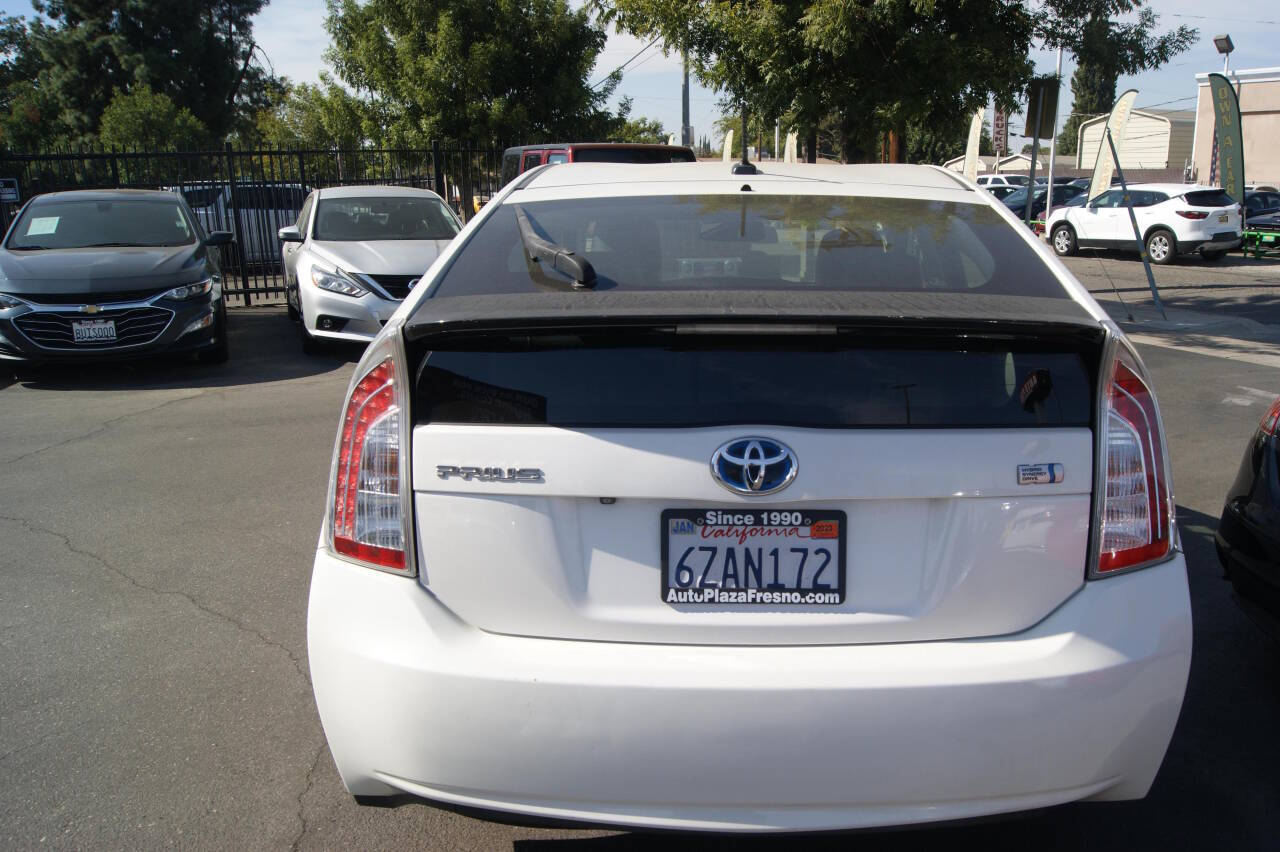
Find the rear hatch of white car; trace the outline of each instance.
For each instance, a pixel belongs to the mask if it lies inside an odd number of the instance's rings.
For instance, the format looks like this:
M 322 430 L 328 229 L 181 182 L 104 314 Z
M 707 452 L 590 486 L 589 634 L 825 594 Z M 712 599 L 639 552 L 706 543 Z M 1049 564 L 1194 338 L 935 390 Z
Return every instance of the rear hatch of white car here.
M 527 222 L 540 237 L 593 263 L 598 276 L 576 287 L 525 252 L 510 202 L 473 234 L 405 326 L 416 561 L 420 582 L 466 624 L 497 633 L 582 640 L 714 644 L 838 644 L 918 641 L 1008 634 L 1036 624 L 1082 586 L 1088 565 L 1098 378 L 1106 336 L 1099 322 L 1070 296 L 1029 243 L 972 192 L 938 189 L 945 201 L 765 196 L 733 185 L 733 195 L 527 202 Z
M 1180 231 L 1186 229 L 1202 234 L 1208 239 L 1231 242 L 1239 238 L 1243 224 L 1242 205 L 1221 189 L 1203 189 L 1190 191 L 1173 199 L 1176 214 L 1186 221 L 1179 223 Z
M 507 319 L 448 320 L 410 331 L 414 508 L 421 582 L 464 621 L 485 630 L 520 635 L 614 641 L 756 644 L 892 642 L 1004 634 L 1034 625 L 1083 584 L 1091 505 L 1095 382 L 1103 339 L 1100 327 L 1070 303 L 1022 307 L 1022 322 L 994 321 L 995 312 L 942 319 L 875 319 L 835 314 L 837 304 L 734 317 L 668 304 L 667 315 L 588 317 L 568 305 L 575 297 L 547 297 L 509 306 Z M 742 466 L 713 467 L 716 450 L 750 461 L 752 440 L 758 457 L 791 451 L 795 477 L 772 494 L 743 493 Z

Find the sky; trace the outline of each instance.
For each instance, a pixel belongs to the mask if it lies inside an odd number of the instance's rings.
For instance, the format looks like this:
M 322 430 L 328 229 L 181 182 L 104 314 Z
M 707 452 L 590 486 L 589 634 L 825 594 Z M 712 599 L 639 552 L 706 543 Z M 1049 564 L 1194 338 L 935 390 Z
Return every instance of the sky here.
M 1240 0 L 1223 8 L 1226 14 L 1218 16 L 1201 0 L 1158 0 L 1149 4 L 1160 16 L 1162 30 L 1185 24 L 1200 29 L 1200 40 L 1189 50 L 1158 70 L 1118 80 L 1117 93 L 1129 88 L 1138 88 L 1137 108 L 1195 109 L 1195 73 L 1222 70 L 1222 58 L 1211 41 L 1214 34 L 1229 32 L 1236 46 L 1230 63 L 1233 69 L 1280 66 L 1280 7 L 1262 0 Z M 314 82 L 326 67 L 322 56 L 330 40 L 324 28 L 324 0 L 272 0 L 254 21 L 254 33 L 275 72 L 298 82 Z M 664 56 L 656 45 L 644 51 L 626 69 L 613 101 L 627 94 L 633 98 L 633 114 L 659 120 L 668 132 L 678 133 L 681 122 L 681 69 L 679 55 Z M 611 34 L 590 82 L 594 83 L 645 48 L 646 42 L 625 34 Z M 691 91 L 691 122 L 698 136 L 711 135 L 713 124 L 719 115 L 717 94 L 693 81 Z M 1071 108 L 1070 76 L 1074 68 L 1068 55 L 1063 62 L 1063 86 L 1059 99 L 1059 127 Z M 1038 50 L 1033 53 L 1037 75 L 1054 73 L 1056 53 Z M 29 0 L 0 0 L 0 10 L 7 14 L 32 15 Z M 1012 134 L 1024 130 L 1024 120 L 1012 119 L 1010 147 L 1018 151 L 1026 140 Z M 582 5 L 581 0 L 569 0 L 573 7 Z

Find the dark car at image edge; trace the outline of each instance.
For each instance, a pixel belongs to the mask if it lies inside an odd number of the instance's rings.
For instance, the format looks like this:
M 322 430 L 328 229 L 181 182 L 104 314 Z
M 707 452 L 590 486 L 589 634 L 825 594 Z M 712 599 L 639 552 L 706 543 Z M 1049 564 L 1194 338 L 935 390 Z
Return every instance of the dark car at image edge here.
M 1219 558 L 1240 606 L 1254 621 L 1274 638 L 1280 642 L 1280 397 L 1269 408 L 1246 447 L 1237 476 L 1227 495 L 1215 539 Z
M 219 363 L 228 358 L 226 308 L 222 288 L 220 247 L 231 241 L 229 232 L 206 233 L 179 194 L 144 190 L 85 190 L 46 194 L 30 200 L 15 218 L 0 249 L 0 360 L 14 362 L 82 362 L 192 353 L 201 361 Z

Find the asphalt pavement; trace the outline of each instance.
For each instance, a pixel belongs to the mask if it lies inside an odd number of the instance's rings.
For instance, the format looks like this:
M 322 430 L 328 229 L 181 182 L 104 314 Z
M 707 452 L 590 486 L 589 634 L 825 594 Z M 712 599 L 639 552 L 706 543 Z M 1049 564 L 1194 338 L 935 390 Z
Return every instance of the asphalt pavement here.
M 390 809 L 358 808 L 344 791 L 324 742 L 308 682 L 305 640 L 306 596 L 341 398 L 358 352 L 305 358 L 280 306 L 232 310 L 232 360 L 225 366 L 154 362 L 123 366 L 0 373 L 0 832 L 3 848 L 379 848 L 577 850 L 791 848 L 796 839 L 650 836 L 636 833 L 529 829 L 482 822 L 414 802 Z M 1121 255 L 1078 257 L 1068 263 L 1134 335 L 1156 383 L 1171 443 L 1179 519 L 1187 554 L 1195 622 L 1195 650 L 1187 698 L 1173 743 L 1151 795 L 1139 802 L 1071 805 L 1011 820 L 940 829 L 804 839 L 808 848 L 924 849 L 960 843 L 1047 848 L 1274 847 L 1280 811 L 1280 652 L 1234 607 L 1213 553 L 1212 530 L 1247 440 L 1270 398 L 1280 393 L 1280 262 L 1229 260 L 1157 269 L 1168 317 L 1154 311 L 1139 262 Z M 403 708 L 369 707 L 369 725 Z

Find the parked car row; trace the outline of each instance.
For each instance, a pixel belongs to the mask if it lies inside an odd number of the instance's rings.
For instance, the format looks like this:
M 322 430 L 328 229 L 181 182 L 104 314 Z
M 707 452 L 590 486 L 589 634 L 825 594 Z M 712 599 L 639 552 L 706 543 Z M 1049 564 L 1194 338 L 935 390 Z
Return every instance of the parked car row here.
M 13 220 L 0 251 L 0 361 L 53 362 L 193 353 L 201 360 L 219 362 L 228 358 L 227 316 L 223 291 L 224 250 L 236 240 L 236 262 L 257 264 L 280 259 L 290 319 L 296 320 L 303 350 L 314 353 L 326 342 L 367 342 L 377 334 L 445 245 L 460 231 L 463 222 L 440 196 L 430 190 L 390 186 L 336 187 L 308 192 L 300 184 L 202 181 L 149 190 L 90 190 L 45 194 L 30 200 Z M 681 146 L 592 143 L 568 143 L 507 149 L 503 163 L 504 181 L 536 166 L 559 162 L 669 163 L 694 161 L 691 149 Z

